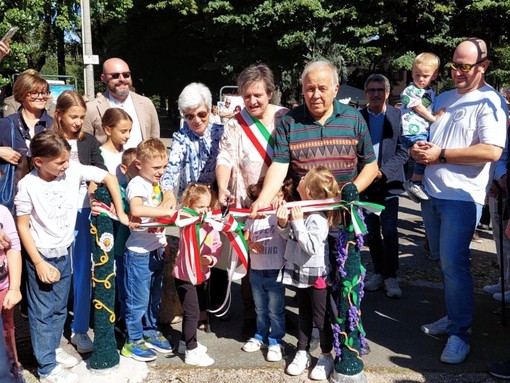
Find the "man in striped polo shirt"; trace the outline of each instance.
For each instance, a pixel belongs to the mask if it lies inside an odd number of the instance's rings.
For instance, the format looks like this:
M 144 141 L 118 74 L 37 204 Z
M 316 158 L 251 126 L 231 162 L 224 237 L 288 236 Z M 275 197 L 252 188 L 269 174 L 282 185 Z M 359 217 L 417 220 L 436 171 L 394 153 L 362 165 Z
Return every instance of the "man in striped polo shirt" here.
M 268 206 L 280 188 L 287 173 L 297 182 L 312 168 L 321 165 L 327 167 L 333 174 L 341 186 L 352 181 L 360 192 L 366 189 L 377 175 L 378 167 L 367 125 L 359 112 L 351 106 L 340 104 L 335 98 L 339 88 L 338 74 L 335 66 L 327 61 L 315 61 L 306 66 L 301 76 L 302 88 L 305 104 L 295 108 L 282 118 L 276 129 L 275 146 L 273 160 L 266 175 L 263 189 L 257 201 L 252 204 L 252 215 L 255 216 L 258 209 Z

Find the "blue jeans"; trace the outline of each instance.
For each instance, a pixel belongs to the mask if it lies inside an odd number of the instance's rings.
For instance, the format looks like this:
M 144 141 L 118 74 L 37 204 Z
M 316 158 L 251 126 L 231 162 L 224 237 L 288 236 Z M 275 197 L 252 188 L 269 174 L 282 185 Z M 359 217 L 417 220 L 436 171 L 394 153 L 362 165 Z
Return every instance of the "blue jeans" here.
M 438 199 L 431 197 L 429 201 L 422 201 L 422 213 L 431 252 L 433 257 L 440 260 L 440 265 L 443 278 L 446 308 L 451 323 L 448 328 L 449 334 L 458 336 L 464 341 L 469 343 L 471 336 L 469 329 L 471 328 L 474 311 L 474 303 L 473 282 L 471 270 L 471 264 L 470 243 L 477 224 L 477 215 L 481 213 L 482 206 L 473 202 Z
M 143 338 L 144 335 L 149 336 L 153 334 L 157 331 L 157 322 L 159 315 L 162 291 L 163 273 L 163 257 L 164 247 L 150 252 L 142 253 L 137 253 L 126 249 L 124 258 L 125 266 L 126 308 L 125 320 L 128 334 L 129 341 L 135 341 Z
M 26 261 L 27 277 L 27 294 L 29 323 L 33 353 L 39 365 L 38 372 L 39 376 L 43 377 L 49 374 L 57 365 L 55 353 L 55 349 L 59 347 L 67 315 L 67 303 L 70 289 L 71 279 L 71 257 L 69 255 L 56 258 L 43 258 L 51 265 L 57 268 L 61 274 L 60 280 L 53 284 L 47 284 L 43 283 L 39 280 L 33 263 L 29 260 Z
M 368 232 L 366 238 L 374 266 L 374 273 L 381 274 L 386 278 L 396 278 L 399 263 L 398 258 L 399 253 L 398 220 L 399 196 L 393 196 L 386 197 L 380 202 L 385 208 L 380 215 L 372 214 L 367 214 L 365 220 Z
M 269 346 L 281 343 L 285 333 L 285 286 L 280 282 L 276 282 L 279 270 L 259 270 L 249 269 L 249 278 L 252 288 L 255 305 L 257 331 L 254 338 L 262 342 L 268 341 Z
M 91 210 L 90 208 L 78 209 L 75 231 L 75 238 L 72 251 L 73 281 L 73 306 L 74 318 L 71 327 L 72 331 L 76 333 L 86 333 L 89 328 L 89 324 L 91 301 L 91 270 L 92 266 L 91 257 L 91 245 L 90 222 L 89 217 Z

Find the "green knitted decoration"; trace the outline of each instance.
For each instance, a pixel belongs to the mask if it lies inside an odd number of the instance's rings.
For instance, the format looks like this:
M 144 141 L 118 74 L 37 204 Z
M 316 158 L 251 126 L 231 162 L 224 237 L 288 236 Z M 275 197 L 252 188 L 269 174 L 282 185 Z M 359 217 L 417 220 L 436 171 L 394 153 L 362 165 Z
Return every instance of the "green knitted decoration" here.
M 365 333 L 361 324 L 360 311 L 360 303 L 363 292 L 362 284 L 365 272 L 361 264 L 360 249 L 362 245 L 362 236 L 356 237 L 350 215 L 345 213 L 344 223 L 340 227 L 340 234 L 336 243 L 338 252 L 336 256 L 336 283 L 333 289 L 337 308 L 336 321 L 333 325 L 334 329 L 334 346 L 336 355 L 335 370 L 332 376 L 331 382 L 358 381 L 363 381 L 364 376 L 363 372 L 364 366 L 360 353 L 361 343 L 365 341 L 364 337 Z M 359 199 L 358 191 L 353 182 L 345 185 L 342 191 L 342 201 L 349 203 Z
M 91 226 L 93 261 L 92 279 L 93 289 L 94 323 L 94 346 L 90 361 L 90 367 L 93 369 L 105 369 L 113 367 L 119 364 L 119 355 L 117 348 L 114 331 L 115 315 L 114 311 L 115 305 L 115 288 L 114 248 L 113 224 L 112 219 L 104 215 L 100 215 L 91 217 Z M 102 186 L 95 191 L 95 199 L 110 207 L 111 204 L 111 197 L 106 187 Z

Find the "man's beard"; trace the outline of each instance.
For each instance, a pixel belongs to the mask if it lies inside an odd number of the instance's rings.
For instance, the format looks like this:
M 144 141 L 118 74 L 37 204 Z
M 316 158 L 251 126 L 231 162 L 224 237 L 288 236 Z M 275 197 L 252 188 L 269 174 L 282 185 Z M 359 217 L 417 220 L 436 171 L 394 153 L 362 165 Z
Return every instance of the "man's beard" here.
M 112 93 L 113 93 L 121 97 L 125 97 L 129 95 L 130 90 L 129 88 L 124 90 L 119 90 L 116 88 L 115 87 L 112 91 L 111 89 Z
M 115 86 L 109 87 L 110 94 L 111 93 L 112 93 L 120 97 L 126 97 L 128 96 L 131 89 L 132 88 L 130 84 L 125 84 L 129 86 L 128 87 L 127 89 L 118 89 L 117 86 Z M 123 83 L 122 85 L 124 85 Z

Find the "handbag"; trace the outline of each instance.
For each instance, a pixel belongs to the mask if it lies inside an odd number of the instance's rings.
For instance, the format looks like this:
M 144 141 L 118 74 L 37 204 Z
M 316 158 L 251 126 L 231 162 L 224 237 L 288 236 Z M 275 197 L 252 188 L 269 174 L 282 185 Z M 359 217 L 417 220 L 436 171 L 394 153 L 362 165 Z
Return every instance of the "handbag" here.
M 0 179 L 0 203 L 8 208 L 12 214 L 14 210 L 15 180 L 17 171 L 17 166 L 7 162 L 0 165 L 1 178 Z M 10 123 L 11 127 L 11 147 L 14 148 L 14 125 L 12 119 L 9 118 Z

